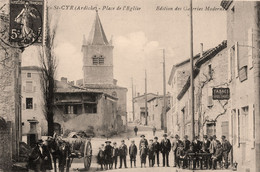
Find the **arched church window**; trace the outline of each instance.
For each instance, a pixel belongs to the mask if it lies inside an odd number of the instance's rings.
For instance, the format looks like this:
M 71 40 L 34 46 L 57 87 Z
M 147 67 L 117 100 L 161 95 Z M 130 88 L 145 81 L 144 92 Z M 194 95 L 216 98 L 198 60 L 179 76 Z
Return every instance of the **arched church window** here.
M 104 65 L 104 57 L 101 55 L 99 58 L 99 65 Z
M 93 58 L 93 65 L 104 65 L 104 56 L 100 55 L 100 56 L 95 55 L 91 58 Z
M 98 65 L 99 61 L 97 56 L 95 56 L 97 55 L 93 56 L 93 65 Z

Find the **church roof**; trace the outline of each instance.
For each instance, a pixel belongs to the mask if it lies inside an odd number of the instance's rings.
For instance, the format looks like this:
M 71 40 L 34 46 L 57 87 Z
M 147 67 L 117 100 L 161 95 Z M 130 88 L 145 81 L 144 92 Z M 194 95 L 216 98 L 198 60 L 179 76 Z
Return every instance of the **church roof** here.
M 96 12 L 96 17 L 92 26 L 91 33 L 90 31 L 89 37 L 87 43 L 89 45 L 109 45 L 109 43 L 107 39 L 101 23 L 97 10 Z

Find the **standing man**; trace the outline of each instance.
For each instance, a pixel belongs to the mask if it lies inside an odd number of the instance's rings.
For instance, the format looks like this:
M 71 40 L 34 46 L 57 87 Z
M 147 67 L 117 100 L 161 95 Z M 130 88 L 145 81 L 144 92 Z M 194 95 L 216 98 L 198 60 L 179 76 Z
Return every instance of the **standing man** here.
M 169 153 L 171 149 L 171 143 L 169 139 L 167 138 L 167 134 L 164 134 L 163 136 L 164 138 L 161 142 L 161 150 L 163 158 L 163 166 L 164 168 L 166 163 L 167 167 L 169 167 L 169 158 L 168 160 L 169 156 Z M 166 162 L 165 164 L 165 160 L 166 158 Z
M 213 169 L 216 169 L 217 165 L 217 162 L 221 162 L 222 159 L 223 149 L 221 145 L 220 141 L 217 140 L 216 143 L 217 144 L 216 149 L 213 155 L 212 156 L 212 161 Z
M 216 135 L 213 135 L 213 140 L 211 141 L 209 150 L 211 154 L 214 154 L 216 150 L 217 144 L 217 139 Z
M 157 164 L 158 168 L 160 163 L 159 162 L 159 153 L 161 150 L 161 146 L 159 142 L 158 141 L 158 137 L 154 137 L 154 144 L 153 142 L 155 151 L 155 156 L 157 160 Z
M 198 140 L 198 136 L 195 136 L 195 137 L 192 143 L 193 147 L 194 154 L 195 153 L 200 153 L 201 151 L 202 144 L 201 141 Z M 196 161 L 194 169 L 195 167 L 196 169 L 196 165 L 200 164 L 200 168 L 202 169 L 202 160 L 198 157 L 196 157 Z
M 117 163 L 119 152 L 118 147 L 117 149 L 117 144 L 115 141 L 113 144 L 113 149 L 112 154 L 113 164 L 115 165 L 115 169 L 117 169 Z
M 173 141 L 172 145 L 172 149 L 174 156 L 174 167 L 178 166 L 177 165 L 177 152 L 178 146 L 179 148 L 181 143 L 182 145 L 182 141 L 178 138 L 180 138 L 176 133 L 175 137 L 175 141 Z
M 124 165 L 126 169 L 127 167 L 126 161 L 127 151 L 127 146 L 125 145 L 125 141 L 123 140 L 122 139 L 121 144 L 119 148 L 120 162 L 120 167 L 118 168 L 122 168 L 122 161 L 124 161 Z
M 139 145 L 139 151 L 141 147 L 142 142 L 143 144 L 144 142 L 146 149 L 148 145 L 148 142 L 146 138 L 145 140 L 145 135 L 142 135 L 140 136 L 141 138 Z
M 149 163 L 149 167 L 153 167 L 154 165 L 155 153 L 154 148 L 153 139 L 151 139 L 149 140 L 148 151 L 148 155 Z
M 227 169 L 229 165 L 228 162 L 228 155 L 230 151 L 232 148 L 232 146 L 228 140 L 226 140 L 226 138 L 224 135 L 221 137 L 222 141 L 222 147 L 223 151 L 224 165 L 225 169 Z
M 133 139 L 131 142 L 131 146 L 130 144 L 129 149 L 130 163 L 132 169 L 132 162 L 134 162 L 134 167 L 136 167 L 136 161 L 137 149 L 137 145 L 136 147 L 135 142 Z
M 138 129 L 136 125 L 134 128 L 135 136 L 137 136 Z
M 154 125 L 152 130 L 153 132 L 153 136 L 155 136 L 156 131 L 156 127 Z
M 203 137 L 202 148 L 202 152 L 205 153 L 209 153 L 210 141 L 208 139 L 207 135 L 204 135 Z M 204 162 L 204 166 L 205 166 L 207 170 L 208 168 L 208 164 L 211 168 L 211 161 L 209 156 L 203 156 L 203 160 L 202 161 Z
M 112 148 L 113 149 L 111 145 L 110 146 L 111 142 L 112 141 L 106 141 L 105 144 L 106 142 L 105 151 L 104 149 L 105 161 L 105 169 L 112 169 L 112 162 L 113 164 L 112 157 L 112 152 L 113 154 L 112 150 L 113 152 Z
M 188 135 L 185 135 L 184 138 L 183 143 L 184 147 L 184 151 L 187 152 L 190 148 L 191 143 L 188 139 Z

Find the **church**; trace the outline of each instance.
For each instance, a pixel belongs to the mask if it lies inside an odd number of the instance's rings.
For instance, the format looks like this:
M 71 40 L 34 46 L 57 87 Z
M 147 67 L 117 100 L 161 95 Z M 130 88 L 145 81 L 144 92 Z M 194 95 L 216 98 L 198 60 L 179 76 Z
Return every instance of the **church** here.
M 127 128 L 127 88 L 121 87 L 117 85 L 117 81 L 114 77 L 113 70 L 113 48 L 112 41 L 108 41 L 101 23 L 98 12 L 97 11 L 91 31 L 87 40 L 83 35 L 83 44 L 81 49 L 83 56 L 83 64 L 82 69 L 83 75 L 83 79 L 76 81 L 76 85 L 73 85 L 67 82 L 64 78 L 56 83 L 55 104 L 57 108 L 54 116 L 55 126 L 55 130 L 56 132 L 65 134 L 72 131 L 87 131 L 92 130 L 96 134 L 102 135 L 107 134 L 108 131 L 117 132 L 125 131 Z

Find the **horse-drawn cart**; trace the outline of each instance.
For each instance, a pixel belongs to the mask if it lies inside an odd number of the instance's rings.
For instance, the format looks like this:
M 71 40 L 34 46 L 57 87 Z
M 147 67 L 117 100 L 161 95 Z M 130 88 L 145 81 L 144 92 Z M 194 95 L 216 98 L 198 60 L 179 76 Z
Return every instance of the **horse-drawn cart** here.
M 63 140 L 69 144 L 70 148 L 69 162 L 68 167 L 71 167 L 71 165 L 73 161 L 74 158 L 78 158 L 79 159 L 83 158 L 85 170 L 89 170 L 90 166 L 91 166 L 92 154 L 92 146 L 90 140 L 90 135 L 83 137 L 79 136 L 76 134 L 70 133 L 67 138 L 63 138 Z

